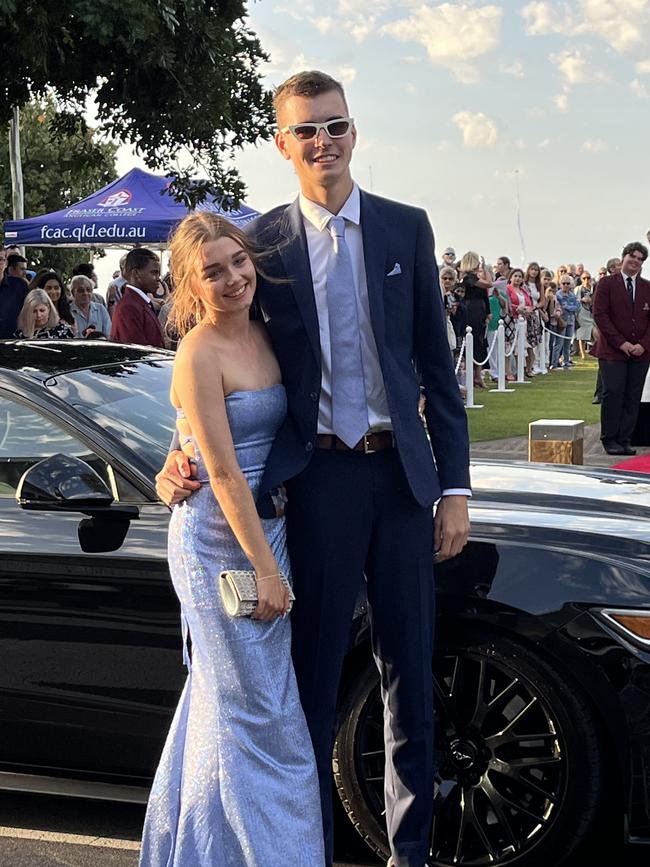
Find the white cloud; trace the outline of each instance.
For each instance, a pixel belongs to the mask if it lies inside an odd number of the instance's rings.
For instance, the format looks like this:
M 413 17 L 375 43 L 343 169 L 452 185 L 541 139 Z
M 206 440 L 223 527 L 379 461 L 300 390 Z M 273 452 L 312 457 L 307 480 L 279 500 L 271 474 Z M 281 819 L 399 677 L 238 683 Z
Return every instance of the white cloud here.
M 404 90 L 409 94 L 411 95 L 415 95 L 418 91 L 418 90 L 415 84 L 411 82 L 406 82 L 404 86 Z
M 349 65 L 340 66 L 336 71 L 338 79 L 346 86 L 352 83 L 357 78 L 357 69 Z
M 598 35 L 611 45 L 616 51 L 623 54 L 633 52 L 639 47 L 647 45 L 647 27 L 650 22 L 650 4 L 645 0 L 582 0 L 582 20 L 577 28 L 579 32 Z
M 420 5 L 407 17 L 384 25 L 379 32 L 405 42 L 417 42 L 424 46 L 431 64 L 449 69 L 456 78 L 463 83 L 474 83 L 479 80 L 479 74 L 472 61 L 496 49 L 499 43 L 501 22 L 505 10 L 496 5 L 472 6 L 465 3 L 454 4 L 444 3 L 437 6 Z
M 552 99 L 557 109 L 562 113 L 568 113 L 569 103 L 568 94 L 563 93 L 557 95 Z
M 530 106 L 526 108 L 526 115 L 531 118 L 540 118 L 545 117 L 546 113 L 542 107 L 538 106 Z
M 480 148 L 493 146 L 497 142 L 498 136 L 498 130 L 495 121 L 490 118 L 482 112 L 476 113 L 465 111 L 456 114 L 452 117 L 452 121 L 462 132 L 464 145 L 469 148 Z
M 531 35 L 561 34 L 566 35 L 594 35 L 599 37 L 621 54 L 633 54 L 647 47 L 647 35 L 650 22 L 650 3 L 646 0 L 579 0 L 579 2 L 532 2 L 527 4 L 520 13 L 526 21 L 527 32 Z
M 572 29 L 572 16 L 567 3 L 556 4 L 547 2 L 531 2 L 524 7 L 520 13 L 527 23 L 527 32 L 531 35 L 566 34 Z
M 581 146 L 580 150 L 585 153 L 593 153 L 591 154 L 601 153 L 607 149 L 607 143 L 601 139 L 594 139 L 592 140 L 586 140 Z
M 371 15 L 367 17 L 363 17 L 344 25 L 347 29 L 349 26 L 349 31 L 353 37 L 358 42 L 362 42 L 376 30 L 376 17 Z
M 546 149 L 550 144 L 552 139 L 548 138 L 544 138 L 546 139 L 542 139 L 538 144 L 538 147 L 542 149 Z
M 638 79 L 634 79 L 630 84 L 630 88 L 634 95 L 641 99 L 646 100 L 650 98 L 650 93 L 647 88 L 645 84 Z
M 640 61 L 636 63 L 635 67 L 638 74 L 650 74 L 650 59 Z
M 336 22 L 334 18 L 330 16 L 325 16 L 312 19 L 311 22 L 321 33 L 326 34 L 332 31 L 336 26 Z
M 587 60 L 584 55 L 580 50 L 566 50 L 559 53 L 550 55 L 551 62 L 556 65 L 568 85 L 578 84 L 604 80 L 606 77 L 604 73 L 594 69 Z
M 500 72 L 522 80 L 525 76 L 524 70 L 522 62 L 518 60 L 515 60 L 508 64 L 502 62 L 499 67 Z

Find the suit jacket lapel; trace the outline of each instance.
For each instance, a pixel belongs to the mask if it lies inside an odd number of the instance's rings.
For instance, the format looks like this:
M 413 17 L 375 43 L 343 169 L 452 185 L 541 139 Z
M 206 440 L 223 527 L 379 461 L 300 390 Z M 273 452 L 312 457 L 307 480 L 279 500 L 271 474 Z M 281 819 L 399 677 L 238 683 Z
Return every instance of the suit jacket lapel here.
M 360 212 L 366 275 L 370 314 L 374 334 L 379 353 L 384 344 L 385 330 L 384 301 L 384 288 L 387 265 L 388 233 L 377 206 L 373 197 L 361 190 L 361 207 Z
M 320 366 L 320 339 L 318 317 L 316 306 L 306 237 L 298 198 L 285 211 L 280 224 L 280 234 L 282 238 L 279 247 L 279 252 L 287 276 L 317 361 Z

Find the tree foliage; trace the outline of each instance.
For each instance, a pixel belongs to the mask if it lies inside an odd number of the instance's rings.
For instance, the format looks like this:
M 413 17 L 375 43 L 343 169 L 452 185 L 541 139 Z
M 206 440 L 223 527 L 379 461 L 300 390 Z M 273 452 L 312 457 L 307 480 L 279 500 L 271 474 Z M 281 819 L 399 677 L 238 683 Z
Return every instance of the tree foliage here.
M 60 114 L 54 97 L 50 96 L 30 103 L 21 110 L 20 134 L 24 189 L 25 215 L 33 216 L 61 209 L 73 204 L 116 178 L 115 165 L 116 145 L 101 142 L 81 117 L 76 117 L 76 123 L 59 124 Z M 49 266 L 68 274 L 74 264 L 88 259 L 88 250 L 81 249 L 73 250 L 29 247 L 29 260 L 38 265 Z M 8 149 L 6 145 L 0 148 L 0 215 L 3 220 L 12 219 L 12 193 Z
M 0 53 L 0 121 L 9 120 L 11 107 L 25 105 L 31 98 L 52 92 L 67 110 L 58 117 L 59 127 L 73 126 L 83 114 L 88 93 L 96 92 L 99 128 L 118 142 L 132 142 L 151 168 L 178 178 L 172 190 L 189 202 L 210 192 L 228 196 L 238 202 L 245 189 L 229 160 L 243 144 L 269 137 L 272 118 L 271 96 L 261 85 L 259 66 L 267 58 L 258 40 L 245 23 L 246 5 L 240 0 L 105 0 L 0 0 L 3 22 L 3 49 Z M 189 183 L 189 172 L 178 169 L 177 156 L 183 148 L 207 176 L 209 186 Z

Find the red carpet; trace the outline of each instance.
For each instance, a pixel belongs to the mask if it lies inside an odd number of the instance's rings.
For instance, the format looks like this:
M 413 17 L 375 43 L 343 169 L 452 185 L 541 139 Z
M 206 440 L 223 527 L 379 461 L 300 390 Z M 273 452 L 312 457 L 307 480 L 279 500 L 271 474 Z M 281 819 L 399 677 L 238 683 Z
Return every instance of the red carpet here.
M 650 453 L 629 458 L 614 465 L 610 468 L 623 470 L 631 472 L 646 473 L 650 474 Z

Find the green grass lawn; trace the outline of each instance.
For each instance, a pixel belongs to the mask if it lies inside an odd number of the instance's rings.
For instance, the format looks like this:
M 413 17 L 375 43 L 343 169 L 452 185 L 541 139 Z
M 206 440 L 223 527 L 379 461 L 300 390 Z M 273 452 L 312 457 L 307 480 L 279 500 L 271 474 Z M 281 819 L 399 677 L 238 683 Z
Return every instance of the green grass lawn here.
M 532 378 L 529 384 L 506 383 L 516 393 L 510 395 L 493 393 L 488 390 L 475 389 L 474 402 L 483 405 L 482 409 L 467 410 L 471 442 L 477 442 L 517 436 L 528 436 L 528 424 L 540 418 L 563 419 L 581 419 L 588 425 L 599 421 L 600 407 L 591 403 L 597 375 L 597 362 L 591 358 L 584 361 L 574 358 L 574 366 L 567 371 L 554 371 L 546 375 L 539 375 Z

